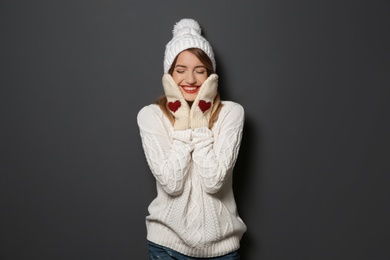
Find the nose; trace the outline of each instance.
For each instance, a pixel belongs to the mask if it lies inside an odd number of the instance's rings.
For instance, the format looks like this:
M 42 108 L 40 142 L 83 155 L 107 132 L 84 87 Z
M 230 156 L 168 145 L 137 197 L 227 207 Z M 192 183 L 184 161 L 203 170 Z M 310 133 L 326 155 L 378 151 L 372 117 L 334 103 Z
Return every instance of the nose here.
M 185 80 L 187 84 L 191 85 L 195 84 L 197 80 L 195 76 L 194 77 L 193 73 L 188 73 Z

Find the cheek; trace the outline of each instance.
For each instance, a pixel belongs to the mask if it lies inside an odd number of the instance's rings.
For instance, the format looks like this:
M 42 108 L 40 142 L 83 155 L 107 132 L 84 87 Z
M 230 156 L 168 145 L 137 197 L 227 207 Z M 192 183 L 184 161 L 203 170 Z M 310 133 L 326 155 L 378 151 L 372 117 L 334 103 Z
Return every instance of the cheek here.
M 173 72 L 172 77 L 177 85 L 179 85 L 179 84 L 182 80 L 183 77 L 179 74 L 178 73 L 174 73 Z
M 207 78 L 207 76 L 199 78 L 199 81 L 200 85 L 203 85 L 204 82 Z

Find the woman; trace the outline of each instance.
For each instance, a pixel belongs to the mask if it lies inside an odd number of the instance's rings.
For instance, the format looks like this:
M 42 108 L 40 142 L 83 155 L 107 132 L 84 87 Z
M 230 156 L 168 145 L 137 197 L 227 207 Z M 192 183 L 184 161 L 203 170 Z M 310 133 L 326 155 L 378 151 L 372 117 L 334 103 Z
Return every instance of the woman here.
M 183 19 L 174 26 L 173 37 L 165 48 L 163 86 L 165 95 L 154 104 L 141 108 L 137 118 L 146 159 L 156 180 L 157 196 L 148 207 L 149 215 L 146 219 L 149 259 L 192 259 L 191 257 L 210 259 L 239 259 L 238 249 L 241 237 L 246 230 L 246 226 L 238 215 L 232 189 L 232 174 L 241 141 L 244 119 L 244 110 L 239 104 L 229 101 L 220 101 L 217 89 L 218 77 L 215 73 L 215 63 L 213 51 L 207 40 L 203 37 L 198 23 L 191 19 Z

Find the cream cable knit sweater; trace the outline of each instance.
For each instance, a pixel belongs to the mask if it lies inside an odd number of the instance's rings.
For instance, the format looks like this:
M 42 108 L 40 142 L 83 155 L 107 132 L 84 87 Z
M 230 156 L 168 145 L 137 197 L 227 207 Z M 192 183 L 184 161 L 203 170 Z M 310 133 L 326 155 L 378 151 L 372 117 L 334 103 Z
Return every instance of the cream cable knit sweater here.
M 169 121 L 157 105 L 150 105 L 141 109 L 137 118 L 146 159 L 151 170 L 156 179 L 157 196 L 148 207 L 150 215 L 146 217 L 147 233 L 147 239 L 160 245 L 168 247 L 189 256 L 198 257 L 213 257 L 226 254 L 239 248 L 239 242 L 246 229 L 245 225 L 238 215 L 232 189 L 232 173 L 237 157 L 241 140 L 244 120 L 244 110 L 239 104 L 229 101 L 223 101 L 223 107 L 216 122 L 211 130 L 205 127 L 192 130 L 175 131 Z

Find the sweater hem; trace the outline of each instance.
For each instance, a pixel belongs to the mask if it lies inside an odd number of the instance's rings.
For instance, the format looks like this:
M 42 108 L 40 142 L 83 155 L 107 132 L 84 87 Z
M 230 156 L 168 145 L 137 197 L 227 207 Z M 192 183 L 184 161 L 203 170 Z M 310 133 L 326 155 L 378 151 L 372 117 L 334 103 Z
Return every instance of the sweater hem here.
M 162 246 L 169 248 L 178 252 L 185 255 L 192 257 L 202 257 L 204 258 L 221 256 L 237 250 L 239 249 L 241 236 L 233 236 L 225 238 L 223 240 L 212 242 L 205 246 L 200 248 L 196 247 L 192 247 L 188 245 L 174 232 L 165 226 L 158 223 L 152 222 L 153 223 L 148 223 L 147 228 L 148 229 L 147 240 Z

